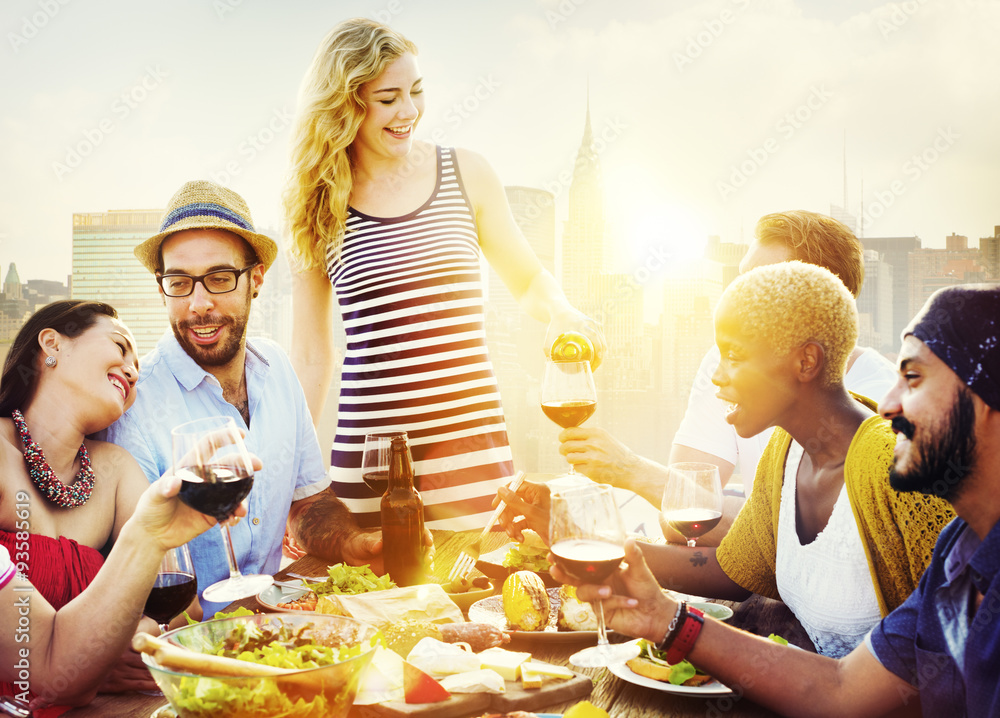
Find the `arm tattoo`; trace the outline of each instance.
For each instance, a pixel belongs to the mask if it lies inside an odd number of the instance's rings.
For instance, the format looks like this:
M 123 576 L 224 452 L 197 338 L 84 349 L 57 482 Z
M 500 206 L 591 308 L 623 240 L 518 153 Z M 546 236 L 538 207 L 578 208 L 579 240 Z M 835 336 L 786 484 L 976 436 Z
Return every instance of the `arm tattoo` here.
M 318 499 L 308 505 L 295 519 L 292 526 L 292 532 L 298 542 L 309 554 L 336 564 L 342 561 L 342 547 L 347 538 L 358 532 L 358 526 L 349 509 L 328 489 L 321 493 Z

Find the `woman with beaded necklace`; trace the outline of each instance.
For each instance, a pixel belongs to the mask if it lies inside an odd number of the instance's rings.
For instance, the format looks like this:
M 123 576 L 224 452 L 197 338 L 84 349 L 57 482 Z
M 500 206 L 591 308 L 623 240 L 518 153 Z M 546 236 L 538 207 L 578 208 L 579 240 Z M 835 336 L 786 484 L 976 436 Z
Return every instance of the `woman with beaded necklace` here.
M 57 610 L 81 592 L 92 580 L 126 521 L 149 484 L 137 463 L 125 450 L 112 444 L 85 438 L 115 422 L 134 401 L 138 367 L 133 338 L 112 307 L 101 302 L 70 300 L 49 303 L 29 318 L 11 345 L 0 379 L 0 541 L 13 556 L 26 553 L 27 578 Z M 100 690 L 107 691 L 156 688 L 136 655 L 127 654 Z M 28 545 L 25 551 L 22 517 L 15 512 L 15 495 L 20 508 L 28 503 Z M 144 617 L 138 629 L 158 634 L 155 623 Z

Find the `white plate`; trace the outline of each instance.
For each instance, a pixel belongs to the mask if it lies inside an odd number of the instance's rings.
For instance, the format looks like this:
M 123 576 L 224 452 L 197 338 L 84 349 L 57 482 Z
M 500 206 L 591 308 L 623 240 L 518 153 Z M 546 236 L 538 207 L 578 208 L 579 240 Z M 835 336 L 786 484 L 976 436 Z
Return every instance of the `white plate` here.
M 280 602 L 289 602 L 306 595 L 307 589 L 296 590 L 272 585 L 257 594 L 256 599 L 259 604 L 270 611 L 286 612 L 300 614 L 315 614 L 315 611 L 310 611 L 291 609 L 279 607 L 276 604 Z
M 667 682 L 656 680 L 636 674 L 626 664 L 619 664 L 607 667 L 614 675 L 630 683 L 669 693 L 691 696 L 703 696 L 707 697 L 732 694 L 732 690 L 716 680 L 697 686 L 674 685 Z M 631 642 L 637 644 L 638 640 Z
M 555 643 L 567 642 L 596 641 L 598 631 L 557 631 L 558 608 L 561 604 L 558 588 L 548 588 L 547 592 L 550 600 L 550 609 L 548 623 L 542 631 L 523 631 L 510 628 L 503 609 L 502 595 L 494 595 L 476 602 L 468 609 L 469 622 L 488 624 L 507 632 L 514 638 Z

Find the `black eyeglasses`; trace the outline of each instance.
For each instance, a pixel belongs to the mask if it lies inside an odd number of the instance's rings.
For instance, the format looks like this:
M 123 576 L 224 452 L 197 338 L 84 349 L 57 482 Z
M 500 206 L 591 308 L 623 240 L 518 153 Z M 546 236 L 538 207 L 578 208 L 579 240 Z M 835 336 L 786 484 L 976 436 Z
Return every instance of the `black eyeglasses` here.
M 195 284 L 201 282 L 206 291 L 212 294 L 220 294 L 232 292 L 236 289 L 241 275 L 253 269 L 257 265 L 252 265 L 242 269 L 234 269 L 218 270 L 201 275 L 195 276 L 183 274 L 174 274 L 158 275 L 157 280 L 163 292 L 167 297 L 176 298 L 189 296 L 194 290 Z

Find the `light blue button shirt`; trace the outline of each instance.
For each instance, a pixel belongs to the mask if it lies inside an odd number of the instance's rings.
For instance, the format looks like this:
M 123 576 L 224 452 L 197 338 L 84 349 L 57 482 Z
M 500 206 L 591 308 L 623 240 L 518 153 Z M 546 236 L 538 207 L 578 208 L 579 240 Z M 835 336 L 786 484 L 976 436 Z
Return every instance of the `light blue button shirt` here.
M 261 458 L 264 467 L 256 473 L 246 516 L 231 531 L 234 552 L 242 572 L 274 574 L 279 568 L 282 540 L 291 503 L 320 492 L 330 483 L 304 394 L 286 354 L 277 344 L 266 339 L 247 340 L 245 370 L 251 422 L 245 441 L 249 451 Z M 236 408 L 225 400 L 217 379 L 194 362 L 168 330 L 151 353 L 141 359 L 137 401 L 126 414 L 106 431 L 103 438 L 128 449 L 152 483 L 171 466 L 171 430 L 179 424 L 198 418 L 223 415 L 233 417 L 238 427 L 248 428 Z M 220 530 L 215 527 L 188 543 L 195 565 L 199 591 L 229 575 Z M 226 605 L 201 601 L 206 620 Z

